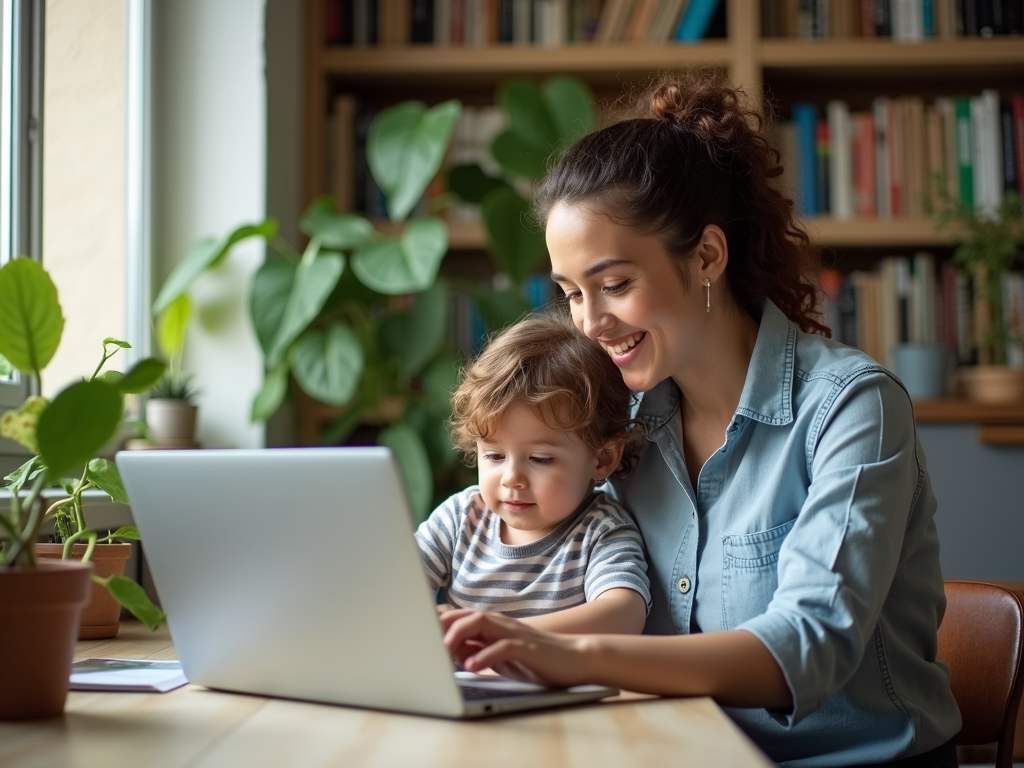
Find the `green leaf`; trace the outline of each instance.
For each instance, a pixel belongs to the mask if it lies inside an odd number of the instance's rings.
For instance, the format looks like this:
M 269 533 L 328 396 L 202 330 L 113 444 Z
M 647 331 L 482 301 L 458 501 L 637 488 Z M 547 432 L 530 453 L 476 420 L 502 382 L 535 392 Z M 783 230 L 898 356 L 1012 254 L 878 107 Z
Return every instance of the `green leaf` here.
M 428 406 L 433 413 L 440 413 L 446 416 L 450 413 L 451 396 L 457 387 L 462 361 L 459 355 L 452 350 L 448 353 L 438 356 L 427 367 L 422 376 L 422 387 L 427 399 Z
M 124 375 L 122 372 L 114 370 L 108 370 L 100 373 L 96 378 L 96 380 L 103 381 L 116 387 Z
M 379 241 L 357 250 L 352 259 L 352 269 L 361 282 L 380 293 L 394 295 L 424 291 L 434 283 L 441 262 L 447 250 L 447 229 L 442 221 L 434 217 L 424 216 L 413 220 L 399 238 Z
M 497 178 L 487 175 L 477 163 L 452 166 L 448 172 L 448 189 L 464 201 L 473 204 L 480 204 L 487 193 L 497 188 L 508 187 L 508 183 L 502 179 Z
M 532 179 L 541 179 L 547 171 L 547 161 L 552 151 L 549 147 L 533 144 L 512 130 L 505 130 L 497 135 L 492 142 L 490 150 L 495 161 L 510 173 Z
M 0 269 L 0 352 L 10 364 L 22 372 L 38 374 L 51 360 L 61 339 L 64 322 L 55 284 L 40 264 L 26 257 L 20 257 L 10 261 Z
M 370 126 L 367 141 L 367 158 L 374 178 L 386 197 L 389 216 L 395 222 L 404 220 L 420 200 L 427 186 L 439 170 L 461 109 L 459 101 L 449 100 L 428 109 L 421 102 L 407 101 L 381 111 Z
M 520 78 L 513 78 L 503 82 L 498 88 L 498 100 L 508 117 L 509 129 L 520 137 L 528 144 L 545 150 L 545 158 L 559 141 L 560 135 L 553 121 L 541 92 L 537 85 L 531 81 Z
M 26 483 L 33 481 L 42 472 L 46 471 L 45 465 L 39 456 L 34 456 L 9 475 L 5 475 L 4 479 L 7 483 L 7 487 L 13 495 L 19 493 Z
M 125 341 L 113 338 L 114 337 L 106 337 L 103 341 L 104 348 L 105 347 L 110 344 L 117 346 L 122 349 L 132 349 L 131 344 Z
M 0 355 L 0 377 L 4 377 L 9 376 L 13 372 L 14 368 L 6 358 Z
M 279 327 L 268 356 L 268 364 L 273 368 L 279 364 L 289 346 L 309 325 L 318 314 L 337 283 L 344 269 L 344 260 L 340 254 L 319 252 L 315 238 L 310 244 L 297 270 L 292 288 Z
M 281 324 L 295 280 L 297 265 L 287 259 L 275 258 L 264 262 L 254 275 L 250 298 L 250 313 L 256 335 L 264 355 L 268 356 L 275 336 Z
M 415 375 L 429 362 L 445 339 L 447 331 L 448 307 L 448 293 L 443 283 L 439 282 L 416 296 L 415 305 L 411 311 L 389 316 L 382 321 L 379 329 L 380 337 L 385 349 L 397 359 L 402 374 L 407 376 Z
M 594 96 L 585 83 L 577 78 L 561 76 L 548 78 L 540 87 L 541 96 L 558 137 L 557 148 L 563 151 L 580 138 L 593 130 L 595 123 Z
M 185 339 L 186 329 L 192 313 L 192 303 L 187 293 L 182 293 L 168 305 L 166 309 L 159 315 L 157 326 L 157 333 L 158 345 L 165 356 L 170 358 L 178 354 L 183 347 Z
M 329 196 L 322 196 L 314 201 L 303 215 L 299 224 L 301 231 L 311 237 L 318 237 L 325 248 L 341 250 L 358 246 L 372 239 L 374 235 L 374 228 L 370 221 L 362 216 L 349 213 L 340 213 L 335 209 L 333 201 Z
M 58 483 L 63 490 L 70 496 L 74 494 L 79 484 L 79 479 L 75 478 L 62 478 Z
M 288 376 L 290 368 L 288 361 L 284 360 L 277 366 L 265 374 L 264 381 L 252 404 L 251 417 L 251 422 L 263 422 L 269 419 L 279 408 L 287 392 Z
M 419 434 L 409 426 L 404 424 L 397 424 L 382 431 L 378 440 L 380 445 L 388 447 L 394 454 L 400 468 L 415 522 L 419 523 L 426 518 L 430 511 L 429 507 L 433 491 L 433 476 L 427 453 Z
M 153 313 L 159 315 L 179 296 L 187 291 L 193 283 L 206 269 L 219 265 L 234 245 L 247 238 L 257 236 L 268 238 L 275 236 L 277 231 L 276 220 L 269 219 L 259 224 L 244 225 L 236 229 L 224 239 L 206 238 L 198 242 L 177 265 L 167 279 L 158 295 L 153 307 Z
M 111 534 L 110 533 L 111 538 L 124 539 L 139 541 L 142 540 L 136 526 L 122 526 Z
M 516 291 L 480 291 L 475 296 L 478 310 L 486 328 L 489 333 L 494 333 L 513 324 L 530 312 L 531 308 L 528 302 Z
M 116 575 L 105 578 L 94 575 L 92 580 L 105 586 L 114 598 L 152 631 L 156 631 L 166 618 L 165 614 L 152 603 L 141 586 L 127 577 Z
M 291 360 L 293 373 L 298 383 L 306 393 L 322 402 L 338 406 L 346 404 L 354 395 L 364 367 L 364 354 L 358 340 L 346 324 L 335 322 L 325 332 L 318 329 L 309 329 L 299 338 L 293 349 Z
M 512 189 L 492 191 L 484 200 L 481 209 L 492 252 L 499 266 L 517 285 L 521 285 L 547 257 L 547 252 L 543 232 L 531 222 L 532 210 L 529 202 Z
M 115 434 L 122 415 L 122 398 L 117 389 L 108 383 L 96 380 L 79 382 L 65 389 L 53 400 L 40 417 L 37 429 L 37 436 L 40 454 L 48 468 L 50 477 L 55 479 L 91 459 Z
M 109 495 L 112 500 L 118 503 L 129 504 L 128 497 L 118 470 L 114 463 L 102 458 L 94 458 L 88 462 L 86 474 L 87 480 L 91 482 Z
M 8 410 L 0 416 L 0 436 L 16 441 L 33 453 L 38 453 L 37 432 L 38 421 L 48 404 L 47 400 L 40 396 L 30 396 L 16 409 Z
M 156 384 L 163 374 L 166 368 L 165 362 L 159 359 L 150 357 L 142 359 L 117 381 L 112 383 L 120 392 L 128 394 L 136 394 L 146 392 Z

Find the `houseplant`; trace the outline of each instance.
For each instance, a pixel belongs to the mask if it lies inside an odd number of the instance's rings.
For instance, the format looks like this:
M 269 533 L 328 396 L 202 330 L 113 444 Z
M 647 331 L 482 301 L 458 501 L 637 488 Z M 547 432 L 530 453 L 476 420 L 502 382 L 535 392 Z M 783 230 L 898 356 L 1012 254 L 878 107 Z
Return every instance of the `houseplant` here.
M 0 516 L 0 533 L 3 537 L 0 575 L 0 720 L 52 716 L 62 711 L 82 606 L 89 598 L 92 553 L 101 542 L 138 537 L 137 531 L 128 527 L 104 536 L 86 526 L 81 496 L 88 487 L 99 487 L 117 501 L 128 502 L 115 466 L 95 456 L 116 432 L 122 418 L 124 394 L 147 390 L 164 370 L 161 361 L 143 359 L 125 374 L 101 371 L 106 361 L 127 343 L 107 338 L 101 363 L 89 377 L 71 384 L 50 401 L 35 395 L 0 420 L 0 433 L 23 444 L 33 456 L 4 480 L 12 495 L 10 514 Z M 0 267 L 0 353 L 14 368 L 38 381 L 60 342 L 64 324 L 56 288 L 42 266 L 28 258 L 17 258 Z M 154 628 L 163 618 L 138 585 L 123 576 L 94 577 L 115 599 Z M 81 562 L 67 560 L 39 561 L 36 544 L 46 518 L 56 517 L 67 557 L 76 542 L 86 544 Z M 46 490 L 57 483 L 63 486 L 68 496 L 46 508 L 40 503 Z
M 1004 311 L 1004 277 L 1021 258 L 1020 246 L 1024 243 L 1024 212 L 1020 195 L 1013 192 L 1006 192 L 998 209 L 983 211 L 950 196 L 947 186 L 939 179 L 929 209 L 938 228 L 956 227 L 958 244 L 954 251 L 954 260 L 963 273 L 973 281 L 975 307 L 974 318 L 979 345 L 978 365 L 959 369 L 961 387 L 969 398 L 987 402 L 1011 402 L 1024 399 L 1024 370 L 1007 366 L 1007 352 L 1010 345 L 1024 345 L 1024 340 L 1012 330 Z
M 193 251 L 170 274 L 153 307 L 158 316 L 168 311 L 204 270 L 216 267 L 234 244 L 252 235 L 265 238 L 272 252 L 254 277 L 250 292 L 251 317 L 265 363 L 265 380 L 252 405 L 252 420 L 266 420 L 277 410 L 292 382 L 308 396 L 339 409 L 328 438 L 339 443 L 362 424 L 371 423 L 376 433 L 372 439 L 393 449 L 400 464 L 415 513 L 424 517 L 434 499 L 435 471 L 444 472 L 458 464 L 448 446 L 443 422 L 448 412 L 448 393 L 459 359 L 445 344 L 449 298 L 447 286 L 436 277 L 448 244 L 446 224 L 431 212 L 413 215 L 427 186 L 439 170 L 460 110 L 459 102 L 448 101 L 429 108 L 418 102 L 405 102 L 380 112 L 370 128 L 367 150 L 370 170 L 386 198 L 390 225 L 378 226 L 363 216 L 337 211 L 329 198 L 316 199 L 300 220 L 301 229 L 311 239 L 301 253 L 278 236 L 274 221 L 241 227 L 222 240 Z

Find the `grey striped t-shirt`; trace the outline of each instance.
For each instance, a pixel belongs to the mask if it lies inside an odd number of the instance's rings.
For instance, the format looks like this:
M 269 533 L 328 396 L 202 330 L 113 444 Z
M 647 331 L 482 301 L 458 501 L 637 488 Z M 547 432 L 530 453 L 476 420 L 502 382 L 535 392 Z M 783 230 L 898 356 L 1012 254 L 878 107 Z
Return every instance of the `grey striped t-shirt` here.
M 643 597 L 650 610 L 651 597 L 641 536 L 631 516 L 616 502 L 602 492 L 592 494 L 550 534 L 531 544 L 512 546 L 500 542 L 500 517 L 485 506 L 478 486 L 472 486 L 444 501 L 419 527 L 415 535 L 432 590 L 446 587 L 448 602 L 459 607 L 499 612 L 517 619 L 557 611 L 591 601 L 608 589 L 622 587 L 633 589 Z

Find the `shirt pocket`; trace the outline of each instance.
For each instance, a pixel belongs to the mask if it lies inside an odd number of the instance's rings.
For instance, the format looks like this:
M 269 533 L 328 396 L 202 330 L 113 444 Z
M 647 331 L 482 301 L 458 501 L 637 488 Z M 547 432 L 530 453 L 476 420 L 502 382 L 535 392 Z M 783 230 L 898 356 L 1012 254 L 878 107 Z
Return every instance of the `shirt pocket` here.
M 766 530 L 750 534 L 725 536 L 723 540 L 723 565 L 722 588 L 723 629 L 731 629 L 764 612 L 778 585 L 777 567 L 780 549 L 786 537 L 796 522 L 796 518 L 786 523 Z

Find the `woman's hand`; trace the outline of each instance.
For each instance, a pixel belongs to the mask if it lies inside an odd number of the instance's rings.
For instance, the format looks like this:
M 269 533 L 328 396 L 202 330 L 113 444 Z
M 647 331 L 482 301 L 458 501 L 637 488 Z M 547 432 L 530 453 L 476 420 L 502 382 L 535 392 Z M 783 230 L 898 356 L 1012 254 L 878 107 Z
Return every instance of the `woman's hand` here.
M 586 637 L 563 636 L 535 629 L 520 621 L 497 614 L 458 609 L 445 612 L 439 617 L 445 632 L 444 642 L 453 656 L 467 671 L 476 672 L 489 668 L 505 676 L 530 682 L 561 687 L 593 682 L 588 665 Z

